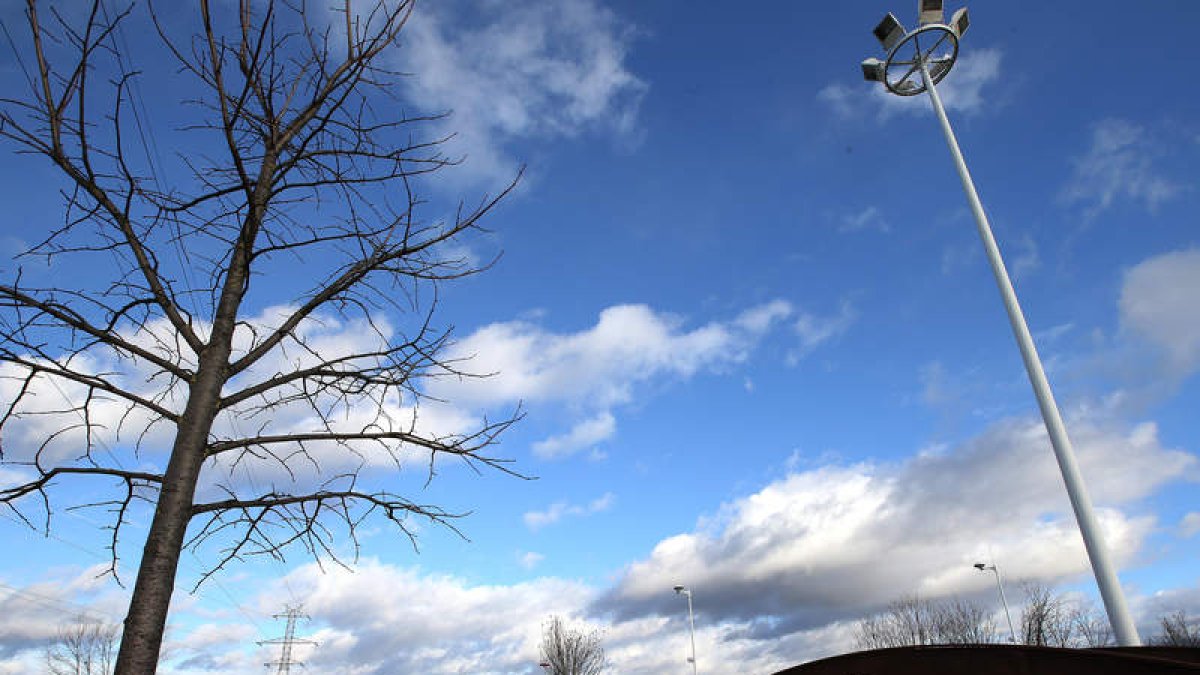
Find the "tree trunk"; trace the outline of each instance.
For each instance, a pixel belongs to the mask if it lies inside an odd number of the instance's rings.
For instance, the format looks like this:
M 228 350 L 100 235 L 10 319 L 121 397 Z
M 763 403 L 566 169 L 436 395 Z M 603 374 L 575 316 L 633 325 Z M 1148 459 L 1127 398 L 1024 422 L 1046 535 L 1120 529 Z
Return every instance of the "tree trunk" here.
M 190 389 L 188 404 L 180 423 L 141 560 L 138 574 L 124 628 L 115 670 L 116 675 L 140 675 L 154 673 L 156 669 L 180 555 L 191 514 L 197 484 L 224 377 L 222 372 L 228 359 L 225 355 L 218 363 L 202 367 Z
M 114 675 L 139 675 L 155 673 L 180 555 L 193 508 L 195 491 L 205 458 L 212 425 L 220 406 L 222 389 L 228 376 L 234 329 L 240 304 L 247 288 L 250 253 L 265 210 L 267 184 L 276 164 L 276 157 L 268 152 L 262 163 L 260 177 L 251 198 L 251 207 L 233 252 L 213 321 L 210 339 L 200 354 L 196 375 L 189 388 L 188 402 L 182 415 L 145 547 L 127 617 Z

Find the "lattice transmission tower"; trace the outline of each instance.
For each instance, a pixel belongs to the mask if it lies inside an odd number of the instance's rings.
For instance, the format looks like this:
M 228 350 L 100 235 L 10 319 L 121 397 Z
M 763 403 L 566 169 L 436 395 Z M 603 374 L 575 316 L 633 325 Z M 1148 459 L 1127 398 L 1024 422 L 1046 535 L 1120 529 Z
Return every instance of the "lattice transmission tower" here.
M 310 619 L 303 612 L 302 606 L 286 606 L 285 612 L 272 616 L 276 619 L 286 619 L 286 625 L 283 637 L 260 641 L 256 644 L 261 646 L 281 644 L 281 652 L 279 660 L 265 663 L 264 665 L 269 668 L 275 668 L 278 675 L 283 675 L 291 672 L 292 666 L 304 667 L 304 663 L 293 660 L 292 652 L 295 645 L 300 644 L 317 645 L 316 641 L 295 637 L 295 628 L 298 619 Z

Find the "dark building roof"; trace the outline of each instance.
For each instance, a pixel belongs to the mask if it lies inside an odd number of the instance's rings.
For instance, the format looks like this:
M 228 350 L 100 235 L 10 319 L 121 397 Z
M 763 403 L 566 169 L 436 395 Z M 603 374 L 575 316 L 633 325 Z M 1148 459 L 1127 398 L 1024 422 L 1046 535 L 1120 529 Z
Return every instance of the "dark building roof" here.
M 926 675 L 1068 675 L 1075 673 L 1093 675 L 1163 675 L 1200 673 L 1200 648 L 1166 647 L 1075 649 L 1013 645 L 955 645 L 951 646 L 913 646 L 857 652 L 814 661 L 781 671 L 774 675 L 902 675 L 908 673 Z

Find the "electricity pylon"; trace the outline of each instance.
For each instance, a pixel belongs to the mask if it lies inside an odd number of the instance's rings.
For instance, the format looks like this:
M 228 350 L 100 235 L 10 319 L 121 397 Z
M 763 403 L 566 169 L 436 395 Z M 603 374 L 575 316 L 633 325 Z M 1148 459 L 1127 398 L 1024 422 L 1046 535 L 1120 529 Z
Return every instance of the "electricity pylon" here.
M 292 666 L 305 667 L 302 662 L 294 661 L 292 657 L 293 645 L 302 644 L 318 645 L 315 641 L 307 639 L 299 639 L 295 637 L 295 628 L 298 618 L 309 619 L 303 612 L 302 606 L 287 606 L 284 613 L 273 615 L 275 619 L 286 619 L 285 633 L 283 637 L 258 642 L 259 646 L 276 644 L 281 645 L 281 654 L 279 660 L 265 663 L 268 668 L 276 668 L 277 675 L 284 675 L 290 673 Z

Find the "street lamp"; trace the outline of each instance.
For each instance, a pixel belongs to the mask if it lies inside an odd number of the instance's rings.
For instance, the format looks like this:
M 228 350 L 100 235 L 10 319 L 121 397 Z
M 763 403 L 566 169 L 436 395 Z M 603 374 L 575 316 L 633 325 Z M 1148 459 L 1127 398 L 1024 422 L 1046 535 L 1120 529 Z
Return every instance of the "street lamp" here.
M 687 661 L 693 665 L 693 675 L 696 675 L 697 671 L 695 642 L 694 619 L 692 601 L 692 591 L 684 585 L 676 585 L 672 588 L 676 593 L 686 596 L 688 605 L 688 613 L 691 643 L 691 655 Z
M 997 585 L 1010 632 L 1010 641 L 1016 645 L 1016 634 L 1007 602 L 1000 575 L 998 568 L 995 564 L 989 565 L 982 563 L 975 563 L 974 567 L 981 571 L 990 570 L 994 572 Z
M 927 92 L 944 134 L 974 217 L 1004 304 L 1049 436 L 1114 634 L 1120 646 L 1138 646 L 1140 642 L 1078 467 L 1072 447 L 1014 290 L 981 203 L 935 86 L 948 75 L 958 56 L 959 40 L 970 24 L 966 8 L 960 9 L 953 14 L 949 23 L 942 23 L 942 0 L 919 0 L 920 26 L 908 32 L 893 14 L 888 14 L 873 31 L 886 54 L 886 59 L 870 58 L 861 62 L 865 80 L 881 82 L 889 92 L 901 96 L 913 96 Z

